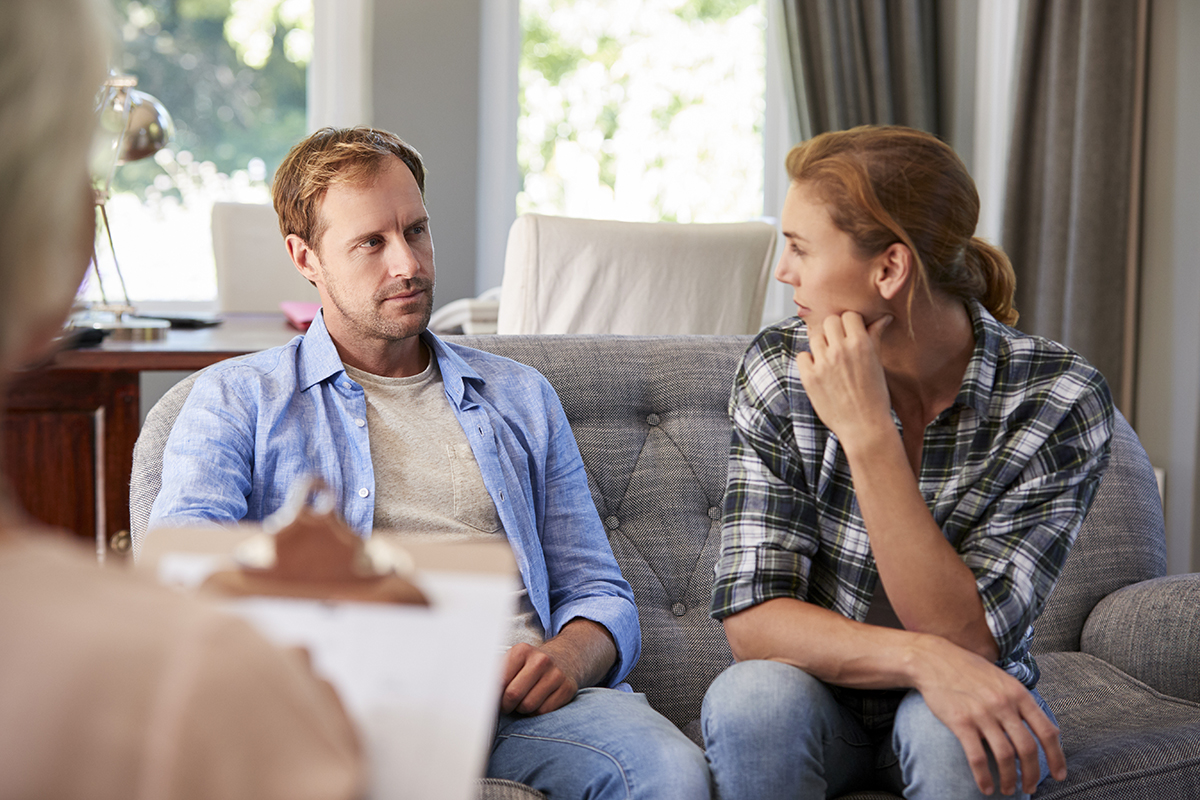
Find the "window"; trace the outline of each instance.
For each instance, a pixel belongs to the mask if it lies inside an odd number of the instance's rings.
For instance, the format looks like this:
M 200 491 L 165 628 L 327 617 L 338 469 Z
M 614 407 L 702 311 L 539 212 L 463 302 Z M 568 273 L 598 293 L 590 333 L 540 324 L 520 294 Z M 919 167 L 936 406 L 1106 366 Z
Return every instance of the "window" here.
M 522 0 L 519 86 L 518 157 L 521 181 L 516 211 L 641 221 L 717 222 L 746 220 L 763 214 L 763 141 L 766 82 L 766 13 L 763 0 Z
M 114 244 L 133 301 L 212 301 L 217 297 L 210 228 L 211 207 L 217 201 L 268 202 L 268 179 L 292 145 L 306 134 L 306 67 L 312 54 L 312 0 L 116 0 L 124 50 L 117 68 L 138 78 L 138 89 L 157 97 L 174 117 L 175 139 L 154 157 L 117 167 L 108 208 Z M 83 296 L 96 299 L 99 290 L 89 281 Z M 100 256 L 108 288 L 111 260 Z

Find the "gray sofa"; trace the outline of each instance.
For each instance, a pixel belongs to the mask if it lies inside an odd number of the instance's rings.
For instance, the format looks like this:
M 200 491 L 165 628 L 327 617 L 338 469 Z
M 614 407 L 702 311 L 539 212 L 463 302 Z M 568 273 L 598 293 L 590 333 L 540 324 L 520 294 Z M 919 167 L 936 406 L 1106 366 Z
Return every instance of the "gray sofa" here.
M 635 593 L 641 617 L 644 652 L 628 681 L 692 738 L 699 740 L 699 709 L 706 686 L 732 659 L 720 625 L 707 616 L 713 565 L 720 543 L 720 521 L 729 435 L 726 407 L 731 381 L 749 337 L 484 336 L 456 340 L 530 364 L 545 374 L 560 396 L 587 466 L 593 496 L 618 560 Z M 1043 676 L 1039 686 L 1059 718 L 1070 773 L 1066 782 L 1045 781 L 1036 798 L 1196 798 L 1200 789 L 1200 575 L 1165 577 L 1164 523 L 1153 472 L 1134 433 L 1122 417 L 1118 423 L 1111 464 L 1061 578 L 1037 627 L 1035 646 Z M 190 379 L 168 393 L 152 411 L 137 446 L 131 496 L 134 537 L 140 540 L 158 484 L 163 441 L 190 386 Z M 484 798 L 528 798 L 542 795 L 511 783 L 486 781 L 480 789 Z M 855 800 L 892 795 L 860 792 Z

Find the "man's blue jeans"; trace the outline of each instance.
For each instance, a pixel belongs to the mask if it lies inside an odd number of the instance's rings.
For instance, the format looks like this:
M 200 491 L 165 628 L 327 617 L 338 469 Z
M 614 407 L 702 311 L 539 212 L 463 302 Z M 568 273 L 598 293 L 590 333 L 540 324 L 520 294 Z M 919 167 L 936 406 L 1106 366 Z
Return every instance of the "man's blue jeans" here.
M 876 731 L 840 702 L 828 685 L 797 668 L 773 661 L 748 661 L 736 663 L 715 679 L 705 696 L 702 714 L 704 736 L 717 796 L 722 800 L 774 800 L 778 798 L 833 798 L 849 792 L 880 788 L 908 798 L 958 800 L 982 797 L 958 739 L 929 710 L 919 692 L 909 691 L 900 701 L 892 724 Z M 1044 754 L 1038 746 L 1042 779 L 1049 773 Z M 1048 707 L 1035 692 L 1034 696 L 1052 720 Z M 999 783 L 994 763 L 993 778 Z
M 703 752 L 668 720 L 650 708 L 643 695 L 602 688 L 583 689 L 569 704 L 548 714 L 537 716 L 501 715 L 487 771 L 488 777 L 514 780 L 540 790 L 553 800 L 707 800 L 710 796 L 709 770 Z

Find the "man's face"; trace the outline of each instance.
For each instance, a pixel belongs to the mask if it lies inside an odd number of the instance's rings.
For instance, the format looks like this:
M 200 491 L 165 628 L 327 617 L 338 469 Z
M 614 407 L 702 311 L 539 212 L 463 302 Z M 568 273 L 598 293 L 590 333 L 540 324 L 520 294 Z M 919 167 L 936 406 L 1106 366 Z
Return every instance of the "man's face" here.
M 424 202 L 412 172 L 399 158 L 395 158 L 367 183 L 350 184 L 340 183 L 329 187 L 317 210 L 326 226 L 319 242 L 319 253 L 313 252 L 307 277 L 315 283 L 323 302 L 326 325 L 339 343 L 350 345 L 370 340 L 397 341 L 416 336 L 427 327 L 431 314 L 434 290 L 434 251 Z

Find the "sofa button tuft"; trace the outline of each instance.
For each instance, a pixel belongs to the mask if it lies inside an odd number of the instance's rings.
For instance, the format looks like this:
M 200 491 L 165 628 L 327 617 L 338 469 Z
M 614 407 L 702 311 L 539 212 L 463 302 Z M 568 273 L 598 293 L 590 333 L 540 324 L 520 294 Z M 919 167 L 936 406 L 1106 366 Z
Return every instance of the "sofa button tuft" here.
M 605 523 L 606 527 L 610 530 L 616 530 L 620 525 L 619 519 L 615 516 L 610 516 L 605 519 Z
M 681 617 L 685 615 L 687 610 L 686 606 L 681 602 L 677 602 L 672 605 L 671 610 L 674 615 L 678 617 Z
M 660 416 L 654 413 L 650 413 L 646 419 L 647 423 L 651 426 L 657 426 L 660 422 Z
M 721 508 L 716 506 L 708 508 L 708 516 L 713 520 L 721 520 Z

